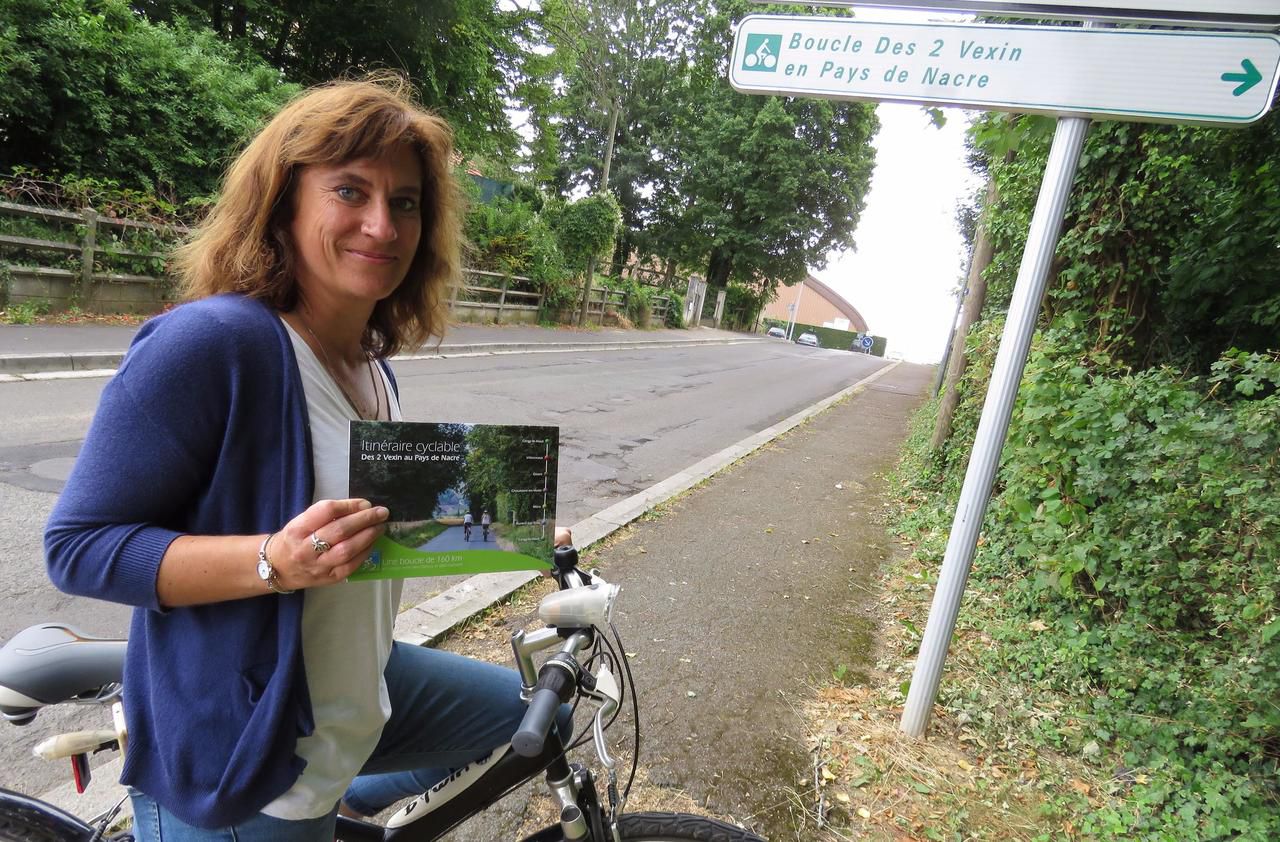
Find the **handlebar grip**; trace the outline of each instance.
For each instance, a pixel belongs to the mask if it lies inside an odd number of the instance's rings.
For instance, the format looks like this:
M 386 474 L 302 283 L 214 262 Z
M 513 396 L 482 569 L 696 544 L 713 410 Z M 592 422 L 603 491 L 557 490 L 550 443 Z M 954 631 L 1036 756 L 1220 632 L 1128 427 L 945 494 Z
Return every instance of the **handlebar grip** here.
M 537 757 L 543 750 L 548 732 L 562 701 L 556 691 L 544 688 L 535 691 L 519 727 L 512 739 L 511 743 L 514 750 L 519 756 L 527 758 Z

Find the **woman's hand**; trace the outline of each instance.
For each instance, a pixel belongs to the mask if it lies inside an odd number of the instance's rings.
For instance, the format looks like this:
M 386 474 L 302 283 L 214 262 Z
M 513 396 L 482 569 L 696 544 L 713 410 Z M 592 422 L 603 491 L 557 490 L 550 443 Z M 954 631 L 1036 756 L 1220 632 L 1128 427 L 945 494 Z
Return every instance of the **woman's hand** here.
M 267 558 L 276 571 L 281 586 L 289 590 L 329 585 L 343 581 L 365 561 L 375 540 L 385 532 L 388 509 L 361 499 L 319 500 L 280 529 L 271 539 L 267 547 Z
M 554 533 L 554 547 L 572 546 L 572 536 L 571 532 L 568 528 L 556 527 Z

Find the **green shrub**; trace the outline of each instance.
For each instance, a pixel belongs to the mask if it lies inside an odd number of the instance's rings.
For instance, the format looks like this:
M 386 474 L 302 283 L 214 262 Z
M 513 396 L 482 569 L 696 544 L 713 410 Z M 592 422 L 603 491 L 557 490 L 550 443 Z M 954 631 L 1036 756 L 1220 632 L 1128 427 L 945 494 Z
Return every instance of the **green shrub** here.
M 656 294 L 654 288 L 639 283 L 633 280 L 616 278 L 599 279 L 602 286 L 616 292 L 623 292 L 626 296 L 626 305 L 624 315 L 633 325 L 643 328 L 649 328 L 652 315 L 652 297 Z
M 621 224 L 621 215 L 618 203 L 610 194 L 602 193 L 586 197 L 570 203 L 548 203 L 546 211 L 551 214 L 551 224 L 556 234 L 566 265 L 576 272 L 584 272 L 589 258 L 603 256 L 613 249 L 614 238 Z
M 48 172 L 114 180 L 123 186 L 176 196 L 179 201 L 215 192 L 226 161 L 267 115 L 275 112 L 299 87 L 282 82 L 276 70 L 241 56 L 210 31 L 151 23 L 122 0 L 8 0 L 0 5 L 0 172 L 21 165 Z
M 27 325 L 34 324 L 42 316 L 47 314 L 51 309 L 49 302 L 40 300 L 30 300 L 8 305 L 3 312 L 3 321 L 8 324 L 19 325 Z
M 685 329 L 685 323 L 683 314 L 685 307 L 684 297 L 678 293 L 668 292 L 666 294 L 669 302 L 664 319 L 664 326 L 668 328 Z
M 528 201 L 523 198 L 499 198 L 484 204 L 478 200 L 478 191 L 469 187 L 472 199 L 465 221 L 465 232 L 469 245 L 469 266 L 477 269 L 527 277 L 532 281 L 532 290 L 543 295 L 542 316 L 550 319 L 574 306 L 577 290 L 545 213 L 539 213 L 537 208 L 543 206 L 542 200 Z M 520 190 L 517 195 L 528 196 L 529 190 Z M 470 178 L 461 183 L 469 186 Z
M 1038 340 L 1029 361 L 973 573 L 973 585 L 998 593 L 1006 624 L 985 630 L 994 640 L 988 667 L 1076 697 L 1084 732 L 1052 731 L 1055 749 L 1078 753 L 1088 740 L 1109 748 L 1116 764 L 1145 771 L 1124 814 L 1104 810 L 1078 823 L 1083 830 L 1110 838 L 1280 838 L 1280 457 L 1280 358 L 1234 351 L 1215 364 L 1211 378 L 1190 378 L 1166 367 L 1115 375 L 1111 358 L 1081 348 L 1072 335 L 1050 331 Z M 935 492 L 926 494 L 914 524 L 928 535 L 944 534 L 950 511 Z M 917 488 L 938 487 L 936 467 L 924 464 L 916 477 Z

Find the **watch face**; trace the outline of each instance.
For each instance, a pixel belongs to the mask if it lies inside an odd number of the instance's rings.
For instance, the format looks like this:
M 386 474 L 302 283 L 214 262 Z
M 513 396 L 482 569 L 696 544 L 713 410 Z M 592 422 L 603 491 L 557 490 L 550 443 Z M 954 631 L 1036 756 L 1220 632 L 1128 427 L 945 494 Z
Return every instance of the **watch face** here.
M 264 560 L 260 560 L 257 565 L 257 572 L 260 578 L 264 581 L 269 580 L 272 570 L 271 566 Z

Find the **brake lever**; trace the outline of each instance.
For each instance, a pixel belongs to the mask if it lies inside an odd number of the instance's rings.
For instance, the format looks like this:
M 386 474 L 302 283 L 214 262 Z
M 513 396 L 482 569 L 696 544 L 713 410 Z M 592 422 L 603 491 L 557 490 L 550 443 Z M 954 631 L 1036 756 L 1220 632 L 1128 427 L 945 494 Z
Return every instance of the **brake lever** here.
M 605 720 L 612 716 L 620 704 L 620 690 L 616 679 L 606 665 L 602 664 L 595 674 L 595 686 L 589 690 L 584 687 L 580 688 L 580 695 L 600 705 L 593 722 L 593 737 L 597 753 L 602 764 L 612 776 L 616 767 L 616 762 L 609 754 L 604 734 Z

